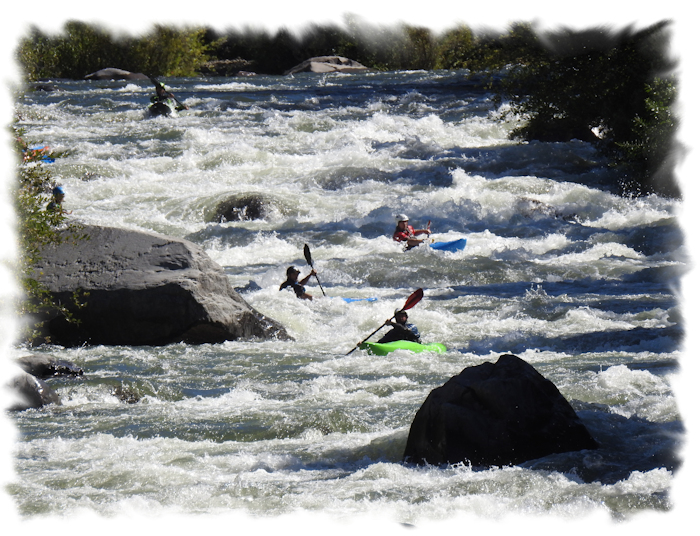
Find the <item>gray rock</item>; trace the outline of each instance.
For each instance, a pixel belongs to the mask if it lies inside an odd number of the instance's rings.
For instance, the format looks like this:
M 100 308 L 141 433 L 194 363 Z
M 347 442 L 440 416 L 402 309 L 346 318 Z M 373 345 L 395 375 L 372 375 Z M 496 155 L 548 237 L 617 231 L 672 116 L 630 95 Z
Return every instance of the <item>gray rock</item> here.
M 36 278 L 59 300 L 71 310 L 80 323 L 70 323 L 57 313 L 37 320 L 45 320 L 42 335 L 49 335 L 52 342 L 66 346 L 87 344 L 124 345 L 160 345 L 178 342 L 196 343 L 219 343 L 227 340 L 248 339 L 290 338 L 282 326 L 253 309 L 234 291 L 221 267 L 212 261 L 200 247 L 188 241 L 155 234 L 108 227 L 84 226 L 81 232 L 87 235 L 87 240 L 70 241 L 43 249 L 41 262 L 35 269 Z M 85 306 L 78 308 L 71 305 L 71 297 L 79 288 L 88 293 L 82 300 Z
M 45 405 L 50 404 L 61 405 L 61 400 L 57 393 L 45 382 L 27 373 L 23 372 L 14 377 L 10 383 L 10 388 L 17 395 L 18 399 L 9 409 L 12 411 L 21 411 L 32 408 L 37 409 Z
M 369 68 L 354 60 L 339 56 L 321 56 L 308 59 L 294 67 L 288 70 L 284 74 L 286 75 L 304 72 L 323 73 L 348 73 L 367 72 Z
M 31 355 L 29 356 L 23 356 L 17 359 L 18 365 L 26 372 L 40 379 L 50 378 L 56 376 L 83 376 L 83 369 L 68 361 L 56 359 L 50 356 L 38 355 Z
M 502 355 L 496 363 L 486 363 L 465 369 L 442 386 L 431 392 L 417 413 L 411 426 L 404 455 L 405 460 L 410 463 L 427 463 L 432 465 L 470 463 L 475 466 L 511 465 L 543 457 L 549 454 L 598 448 L 597 444 L 569 404 L 552 382 L 540 375 L 531 365 L 514 355 Z
M 87 80 L 140 80 L 144 79 L 148 81 L 149 77 L 141 73 L 134 73 L 125 70 L 114 68 L 105 68 L 89 74 L 84 77 Z

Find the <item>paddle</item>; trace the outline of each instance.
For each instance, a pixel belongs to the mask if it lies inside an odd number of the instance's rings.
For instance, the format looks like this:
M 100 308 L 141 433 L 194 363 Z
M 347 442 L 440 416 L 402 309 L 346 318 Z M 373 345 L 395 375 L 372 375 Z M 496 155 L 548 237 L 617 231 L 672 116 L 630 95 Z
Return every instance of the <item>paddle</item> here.
M 424 289 L 420 288 L 413 292 L 407 299 L 404 305 L 401 310 L 407 310 L 413 307 L 422 299 L 423 295 L 423 290 Z M 367 337 L 362 341 L 355 346 L 352 350 L 345 355 L 349 355 L 361 345 L 365 342 L 375 334 L 387 324 L 384 323 Z M 389 321 L 394 318 L 395 314 L 387 320 Z
M 305 244 L 303 249 L 305 258 L 310 267 L 313 269 L 313 264 L 310 251 L 308 244 Z M 325 292 L 316 273 L 315 275 L 316 279 L 321 289 L 324 296 L 326 296 Z
M 190 109 L 185 105 L 178 100 L 171 92 L 167 92 L 165 89 L 164 85 L 157 80 L 153 77 L 149 77 L 149 78 L 156 87 L 157 88 L 159 87 L 163 89 L 163 91 L 167 93 L 169 97 L 173 99 L 182 109 Z

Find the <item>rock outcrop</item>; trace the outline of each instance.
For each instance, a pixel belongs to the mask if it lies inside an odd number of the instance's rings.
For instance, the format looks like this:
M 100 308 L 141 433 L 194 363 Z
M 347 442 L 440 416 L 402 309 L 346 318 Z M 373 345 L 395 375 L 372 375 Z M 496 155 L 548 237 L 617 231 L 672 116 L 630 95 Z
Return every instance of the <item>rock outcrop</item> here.
M 115 68 L 105 68 L 89 74 L 84 77 L 84 79 L 89 80 L 148 80 L 149 77 L 141 73 L 137 73 Z
M 69 241 L 43 249 L 41 263 L 36 267 L 35 276 L 53 295 L 72 312 L 79 323 L 72 323 L 56 313 L 37 320 L 43 320 L 42 335 L 49 336 L 53 343 L 68 346 L 87 344 L 122 345 L 161 345 L 178 342 L 192 343 L 219 343 L 227 340 L 248 339 L 290 338 L 282 326 L 253 309 L 234 291 L 221 267 L 212 261 L 200 247 L 188 241 L 155 234 L 108 227 L 86 226 L 80 231 L 88 238 Z M 79 298 L 82 308 L 71 305 L 73 295 L 77 291 L 88 293 Z
M 597 444 L 569 404 L 552 382 L 540 375 L 531 365 L 514 355 L 502 355 L 496 363 L 486 363 L 465 369 L 442 386 L 431 392 L 417 413 L 411 426 L 404 455 L 405 460 L 410 463 L 426 463 L 432 465 L 470 463 L 474 466 L 512 465 L 543 457 L 549 454 L 598 448 Z
M 310 58 L 283 73 L 287 75 L 304 72 L 321 73 L 355 73 L 368 71 L 369 69 L 360 63 L 354 60 L 339 56 L 321 56 Z

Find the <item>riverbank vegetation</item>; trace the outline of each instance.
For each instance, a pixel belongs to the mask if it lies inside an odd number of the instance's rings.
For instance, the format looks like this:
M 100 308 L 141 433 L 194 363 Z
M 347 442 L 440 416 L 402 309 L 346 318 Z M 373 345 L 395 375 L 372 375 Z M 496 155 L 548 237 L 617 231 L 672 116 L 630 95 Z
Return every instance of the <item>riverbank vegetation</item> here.
M 27 323 L 22 327 L 19 335 L 22 340 L 33 343 L 50 342 L 46 340 L 39 340 L 39 329 L 41 322 L 36 319 L 49 311 L 62 315 L 70 322 L 76 321 L 66 306 L 58 301 L 36 280 L 34 268 L 41 257 L 42 249 L 53 244 L 58 244 L 68 240 L 82 239 L 79 224 L 66 222 L 66 213 L 61 209 L 47 208 L 52 199 L 51 191 L 58 185 L 47 164 L 62 155 L 43 147 L 28 147 L 23 138 L 23 131 L 13 126 L 18 165 L 17 170 L 17 181 L 13 194 L 14 207 L 17 218 L 17 237 L 19 249 L 19 256 L 15 269 L 22 294 L 15 308 L 18 317 L 26 321 L 33 317 L 34 324 Z M 73 295 L 73 305 L 80 307 L 83 294 L 79 292 Z M 60 233 L 66 229 L 69 233 Z
M 138 36 L 116 35 L 96 26 L 74 21 L 67 22 L 61 35 L 48 35 L 35 27 L 19 44 L 16 55 L 28 81 L 65 78 L 81 79 L 87 74 L 110 66 L 154 76 L 172 77 L 234 75 L 238 72 L 278 75 L 310 57 L 329 55 L 345 56 L 375 70 L 410 70 L 463 69 L 470 73 L 487 74 L 493 88 L 524 121 L 512 136 L 526 140 L 563 141 L 576 137 L 595 144 L 609 157 L 611 166 L 618 172 L 617 192 L 627 195 L 658 194 L 673 197 L 681 197 L 674 172 L 678 152 L 675 140 L 677 120 L 673 112 L 676 96 L 675 63 L 668 57 L 669 23 L 665 21 L 637 31 L 628 28 L 618 31 L 604 29 L 539 32 L 529 23 L 516 23 L 503 32 L 476 32 L 464 24 L 438 34 L 424 28 L 406 25 L 371 26 L 349 17 L 344 27 L 333 25 L 312 25 L 298 34 L 283 28 L 275 32 L 251 29 L 219 31 L 208 28 L 175 28 L 156 25 L 149 34 Z

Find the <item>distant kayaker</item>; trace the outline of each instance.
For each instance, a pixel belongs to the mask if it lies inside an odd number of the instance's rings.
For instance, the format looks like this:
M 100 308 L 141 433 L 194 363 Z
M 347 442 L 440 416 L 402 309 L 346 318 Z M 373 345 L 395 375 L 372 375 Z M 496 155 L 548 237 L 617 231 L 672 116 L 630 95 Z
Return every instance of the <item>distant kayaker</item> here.
M 62 208 L 62 204 L 65 197 L 65 189 L 60 185 L 53 188 L 52 193 L 52 200 L 48 204 L 46 208 L 47 211 L 52 211 L 61 212 L 64 214 L 70 214 L 70 212 L 66 211 Z
M 421 244 L 426 239 L 420 239 L 416 238 L 417 235 L 421 235 L 423 234 L 430 235 L 429 225 L 427 229 L 420 229 L 416 230 L 412 226 L 408 224 L 409 218 L 404 214 L 400 214 L 396 216 L 397 224 L 393 236 L 393 240 L 400 242 L 406 242 L 406 250 L 410 249 Z
M 301 272 L 292 266 L 287 269 L 287 278 L 280 286 L 279 290 L 289 287 L 293 290 L 298 298 L 312 300 L 312 296 L 306 292 L 304 285 L 307 283 L 311 276 L 316 275 L 316 272 L 313 268 L 308 275 L 299 281 L 298 277 Z
M 377 343 L 386 343 L 401 340 L 406 340 L 419 343 L 421 342 L 419 331 L 415 325 L 407 322 L 408 318 L 408 314 L 405 310 L 397 309 L 394 316 L 396 321 L 392 323 L 391 318 L 385 322 L 385 326 L 392 326 L 393 329 L 386 333 Z
M 152 77 L 151 80 L 154 83 L 156 91 L 156 95 L 151 97 L 151 102 L 154 103 L 163 102 L 171 98 L 176 104 L 175 109 L 178 111 L 189 109 L 188 106 L 178 101 L 175 97 L 173 93 L 167 91 L 164 85 Z

